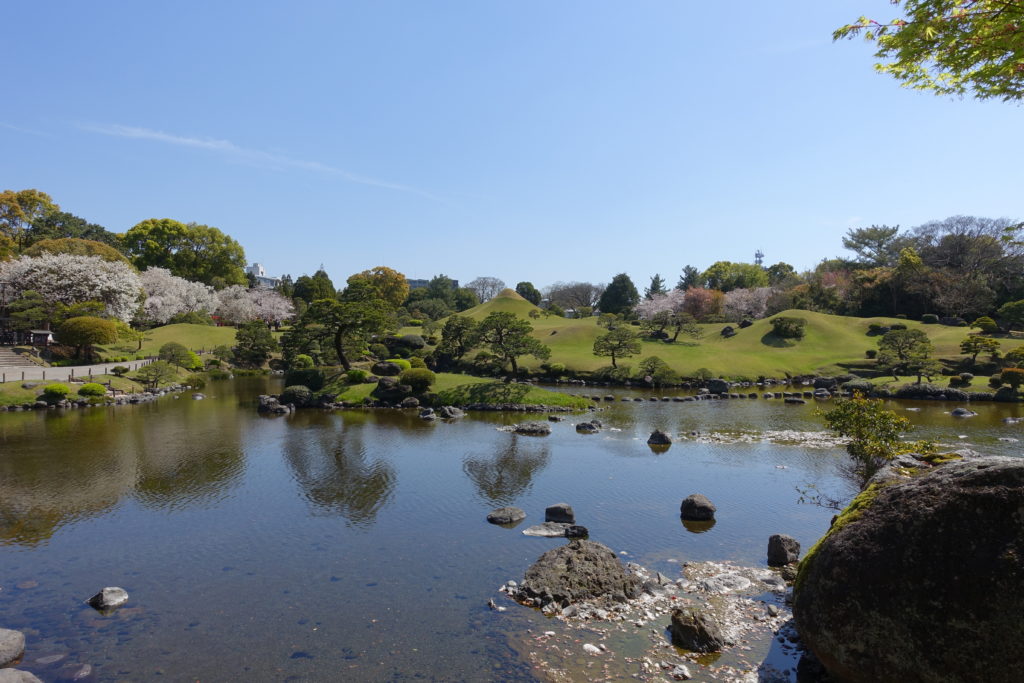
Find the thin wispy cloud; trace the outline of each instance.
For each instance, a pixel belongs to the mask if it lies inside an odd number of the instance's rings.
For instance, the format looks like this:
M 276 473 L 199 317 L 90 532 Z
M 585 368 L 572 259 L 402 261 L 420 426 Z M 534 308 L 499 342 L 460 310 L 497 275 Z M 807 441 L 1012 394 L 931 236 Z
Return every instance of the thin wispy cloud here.
M 41 137 L 53 137 L 48 133 L 47 133 L 15 125 L 0 121 L 0 128 L 6 129 Z
M 112 124 L 79 124 L 78 128 L 95 133 L 115 137 L 151 141 L 176 146 L 204 150 L 222 155 L 240 162 L 256 166 L 282 169 L 293 168 L 336 176 L 347 182 L 377 187 L 414 194 L 434 201 L 446 203 L 438 197 L 418 188 L 362 175 L 340 168 L 319 162 L 297 159 L 287 156 L 239 146 L 228 140 L 212 138 L 198 138 L 182 136 L 146 128 Z

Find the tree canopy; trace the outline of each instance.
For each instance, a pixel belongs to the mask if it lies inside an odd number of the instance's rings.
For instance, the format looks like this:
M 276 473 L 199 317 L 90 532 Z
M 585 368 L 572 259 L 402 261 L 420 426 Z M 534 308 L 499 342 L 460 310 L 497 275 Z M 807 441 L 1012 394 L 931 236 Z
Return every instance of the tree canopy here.
M 601 295 L 598 301 L 598 307 L 602 313 L 610 313 L 621 314 L 629 311 L 640 301 L 640 296 L 634 284 L 626 273 L 621 273 L 613 277 L 611 282 Z
M 542 298 L 541 293 L 532 283 L 528 281 L 518 282 L 514 290 L 521 296 L 534 305 L 540 305 Z
M 27 189 L 22 191 L 6 190 L 0 192 L 0 233 L 16 242 L 20 249 L 27 245 L 27 233 L 33 221 L 41 217 L 49 211 L 60 209 L 48 194 L 34 189 Z
M 492 312 L 478 324 L 476 334 L 478 341 L 486 346 L 505 363 L 510 364 L 513 376 L 518 374 L 517 358 L 521 356 L 530 355 L 542 360 L 550 357 L 550 349 L 529 334 L 533 331 L 532 326 L 526 321 L 516 317 L 512 312 Z
M 399 308 L 409 295 L 409 286 L 406 277 L 401 273 L 385 266 L 377 266 L 377 267 L 357 273 L 349 277 L 347 281 L 350 286 L 359 281 L 366 281 L 373 290 L 377 298 L 387 304 L 393 309 Z
M 125 251 L 136 266 L 141 269 L 153 266 L 169 269 L 174 275 L 220 288 L 229 285 L 246 285 L 247 279 L 244 271 L 245 255 L 242 246 L 236 241 L 216 228 L 194 223 L 185 224 L 169 218 L 159 219 L 144 220 L 128 230 L 123 239 Z
M 902 4 L 905 16 L 884 23 L 865 17 L 836 30 L 832 36 L 836 40 L 860 36 L 877 45 L 875 70 L 891 75 L 908 88 L 931 91 L 936 94 L 960 96 L 968 94 L 980 99 L 997 98 L 1006 101 L 1020 100 L 1024 95 L 1024 2 L 1017 0 L 891 0 L 894 5 Z
M 632 330 L 627 327 L 620 327 L 610 330 L 606 333 L 597 337 L 593 344 L 593 355 L 611 357 L 612 367 L 617 367 L 616 359 L 640 354 L 641 350 L 641 343 Z

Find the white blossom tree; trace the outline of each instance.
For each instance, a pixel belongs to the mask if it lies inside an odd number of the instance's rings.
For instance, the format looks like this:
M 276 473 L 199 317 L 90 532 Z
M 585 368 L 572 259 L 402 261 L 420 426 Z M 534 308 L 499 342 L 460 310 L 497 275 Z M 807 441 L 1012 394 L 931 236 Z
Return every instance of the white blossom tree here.
M 181 313 L 200 312 L 211 312 L 217 307 L 217 297 L 212 287 L 198 282 L 194 282 L 172 275 L 168 269 L 151 267 L 141 273 L 141 281 L 147 297 L 143 309 L 143 316 L 146 320 L 156 324 L 166 324 L 172 317 Z
M 295 310 L 291 300 L 276 291 L 267 289 L 252 289 L 250 295 L 258 318 L 270 323 L 284 322 L 294 316 Z
M 682 290 L 672 289 L 665 293 L 661 294 L 655 294 L 649 299 L 644 299 L 639 302 L 635 308 L 635 312 L 642 319 L 648 320 L 652 319 L 659 314 L 677 314 L 683 312 L 683 305 L 685 298 L 685 294 Z
M 279 293 L 272 290 L 260 289 L 250 289 L 236 285 L 224 289 L 216 293 L 217 299 L 216 313 L 225 322 L 236 325 L 255 320 L 261 320 L 268 323 L 279 322 L 292 316 L 294 312 L 291 302 Z
M 729 321 L 739 322 L 745 319 L 759 319 L 764 317 L 767 313 L 768 302 L 775 290 L 769 287 L 759 287 L 761 288 L 737 289 L 724 293 L 723 313 Z
M 0 263 L 0 280 L 7 283 L 11 300 L 20 297 L 23 292 L 30 290 L 38 292 L 47 303 L 60 303 L 68 305 L 92 301 L 102 302 L 108 316 L 127 322 L 133 318 L 144 295 L 141 280 L 137 272 L 127 263 L 115 261 L 106 261 L 98 256 L 45 253 L 36 257 L 23 256 L 16 260 Z

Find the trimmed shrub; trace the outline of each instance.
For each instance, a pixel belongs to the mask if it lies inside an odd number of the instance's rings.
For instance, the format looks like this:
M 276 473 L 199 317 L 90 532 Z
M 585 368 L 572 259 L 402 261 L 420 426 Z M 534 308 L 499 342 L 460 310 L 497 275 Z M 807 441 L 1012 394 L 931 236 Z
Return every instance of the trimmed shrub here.
M 407 322 L 407 326 L 422 326 L 424 322 L 420 319 L 410 318 L 410 319 L 405 322 Z
M 211 326 L 215 324 L 210 315 L 204 312 L 184 312 L 173 315 L 168 321 L 168 324 L 176 324 L 181 323 L 205 325 Z
M 805 336 L 806 319 L 795 317 L 779 316 L 774 318 L 770 321 L 773 327 L 774 334 L 779 337 L 789 339 L 801 339 Z
M 556 376 L 560 376 L 566 372 L 566 366 L 562 363 L 554 363 L 546 362 L 541 364 L 541 369 L 549 375 Z
M 895 397 L 903 399 L 936 399 L 943 397 L 947 400 L 951 400 L 968 401 L 968 394 L 960 390 L 946 387 L 942 387 L 925 383 L 921 384 L 910 384 L 902 387 L 896 392 Z
M 122 377 L 129 372 L 129 368 L 125 366 L 116 366 L 111 369 L 111 373 L 118 377 Z
M 988 381 L 988 385 L 993 388 L 996 389 L 1000 388 L 1003 384 L 1003 380 L 1001 375 L 997 374 L 990 377 Z
M 865 397 L 871 395 L 874 390 L 874 387 L 871 382 L 861 379 L 856 379 L 843 383 L 840 387 L 846 391 L 862 393 Z
M 868 326 L 867 336 L 874 336 L 883 335 L 892 329 L 888 326 L 882 325 L 878 323 L 870 323 Z
M 411 362 L 403 358 L 392 358 L 385 361 L 391 363 L 398 365 L 402 370 L 408 370 L 412 368 Z
M 297 354 L 292 360 L 290 365 L 291 369 L 300 370 L 310 369 L 314 367 L 314 362 L 311 356 L 304 354 Z
M 381 360 L 391 354 L 388 347 L 381 343 L 374 343 L 369 346 L 369 353 Z
M 401 336 L 400 340 L 401 344 L 411 349 L 420 349 L 425 347 L 426 343 L 422 336 L 414 334 Z
M 1010 386 L 1016 391 L 1024 382 L 1024 369 L 1020 368 L 1007 368 L 1002 371 L 1001 376 L 1003 383 Z
M 346 371 L 346 382 L 350 384 L 358 384 L 365 383 L 370 374 L 365 370 L 356 368 Z
M 302 385 L 294 385 L 292 386 L 287 386 L 281 394 L 279 398 L 280 403 L 285 404 L 293 404 L 298 407 L 306 406 L 312 399 L 312 391 L 309 387 Z
M 867 359 L 872 359 L 876 358 L 878 351 L 877 349 L 869 349 L 865 351 L 865 355 Z
M 923 314 L 920 321 L 924 324 L 938 324 L 940 318 L 935 314 Z
M 889 326 L 889 331 L 898 330 L 906 330 L 908 325 L 901 323 L 894 323 Z
M 78 395 L 85 397 L 101 397 L 106 395 L 107 389 L 104 385 L 97 383 L 91 382 L 83 385 L 78 389 Z
M 64 399 L 70 393 L 70 389 L 66 384 L 60 383 L 54 383 L 44 387 L 42 394 L 42 399 L 49 403 L 56 403 Z
M 993 394 L 993 400 L 1003 402 L 1013 402 L 1017 401 L 1017 391 L 1011 387 L 1007 386 L 1002 386 Z
M 970 324 L 970 328 L 979 328 L 984 333 L 994 333 L 999 332 L 1000 329 L 997 323 L 990 317 L 986 316 L 983 316 L 978 318 Z
M 419 368 L 427 368 L 426 363 L 422 357 L 416 356 L 412 356 L 409 358 L 409 362 L 412 369 Z
M 286 387 L 294 385 L 306 387 L 312 391 L 317 391 L 322 388 L 325 380 L 323 371 L 313 368 L 301 370 L 289 370 L 285 375 L 285 381 Z
M 401 374 L 400 379 L 401 383 L 410 386 L 414 393 L 422 393 L 437 380 L 433 372 L 425 368 L 412 368 L 406 370 Z

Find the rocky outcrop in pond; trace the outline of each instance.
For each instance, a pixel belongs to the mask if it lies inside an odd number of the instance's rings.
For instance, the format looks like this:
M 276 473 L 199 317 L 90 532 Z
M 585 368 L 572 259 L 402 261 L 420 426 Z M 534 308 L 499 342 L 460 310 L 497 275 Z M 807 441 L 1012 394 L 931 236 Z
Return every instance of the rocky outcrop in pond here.
M 805 642 L 833 675 L 847 681 L 911 680 L 924 682 L 957 680 L 1018 681 L 1024 668 L 1024 618 L 1024 468 L 1024 458 L 984 458 L 943 465 L 911 480 L 868 487 L 835 521 L 832 528 L 800 565 L 794 604 L 796 624 Z
M 600 598 L 605 598 L 614 602 L 622 602 L 639 596 L 642 592 L 642 583 L 639 578 L 628 573 L 614 552 L 605 545 L 590 540 L 572 540 L 567 544 L 544 553 L 527 571 L 515 597 L 520 601 L 543 609 L 549 605 L 556 606 L 559 611 L 573 603 Z
M 717 508 L 707 497 L 701 494 L 692 494 L 682 501 L 680 509 L 680 515 L 682 519 L 689 521 L 709 521 L 714 519 Z
M 25 637 L 22 632 L 14 630 L 0 628 L 0 667 L 6 667 L 16 662 L 22 657 L 25 647 Z

